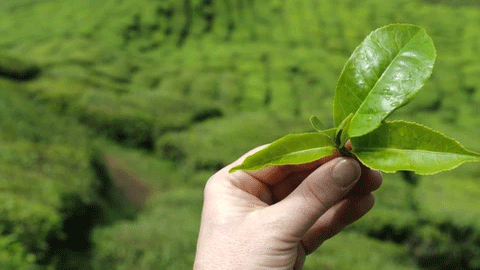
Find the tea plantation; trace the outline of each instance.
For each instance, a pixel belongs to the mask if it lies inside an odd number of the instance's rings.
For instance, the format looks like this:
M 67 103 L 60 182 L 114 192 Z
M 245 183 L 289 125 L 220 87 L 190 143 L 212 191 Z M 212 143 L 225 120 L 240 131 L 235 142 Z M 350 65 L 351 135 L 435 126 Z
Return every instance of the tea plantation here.
M 469 149 L 480 152 L 480 4 L 473 0 L 397 0 L 393 1 L 355 0 L 99 0 L 3 0 L 0 7 L 0 269 L 85 269 L 89 270 L 118 269 L 191 269 L 194 258 L 205 182 L 215 172 L 256 146 L 268 143 L 286 134 L 312 131 L 307 118 L 316 114 L 328 127 L 332 127 L 332 102 L 337 79 L 351 52 L 372 30 L 390 23 L 409 23 L 423 26 L 435 42 L 438 57 L 432 76 L 414 101 L 390 117 L 421 123 L 457 139 Z M 376 193 L 376 206 L 367 216 L 327 242 L 307 259 L 304 269 L 480 269 L 480 166 L 473 163 L 433 176 L 419 176 L 406 172 L 384 175 L 384 184 Z

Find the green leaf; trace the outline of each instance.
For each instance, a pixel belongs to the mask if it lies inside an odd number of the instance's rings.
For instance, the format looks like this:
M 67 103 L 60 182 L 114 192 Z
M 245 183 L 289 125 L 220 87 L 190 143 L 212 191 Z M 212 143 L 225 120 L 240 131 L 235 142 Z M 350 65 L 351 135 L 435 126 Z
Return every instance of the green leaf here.
M 379 128 L 368 134 L 361 137 L 351 138 L 352 151 L 362 163 L 371 168 L 387 172 L 395 172 L 399 170 L 404 170 L 413 171 L 419 174 L 433 174 L 442 171 L 452 169 L 465 162 L 472 161 L 480 161 L 480 154 L 467 150 L 456 141 L 438 132 L 419 124 L 402 121 L 384 122 Z
M 336 146 L 340 148 L 343 147 L 348 138 L 347 133 L 350 123 L 351 120 L 354 115 L 355 114 L 351 113 L 344 119 L 338 127 L 335 134 L 335 140 Z
M 310 121 L 314 129 L 326 135 L 332 139 L 333 140 L 337 130 L 337 128 L 327 129 L 326 130 L 324 126 L 321 122 L 316 116 L 311 116 L 310 119 Z
M 265 148 L 247 157 L 243 163 L 229 170 L 229 172 L 233 172 L 237 170 L 257 170 L 271 166 L 278 165 L 287 165 L 308 163 L 333 154 L 335 149 L 335 143 L 326 134 L 320 133 L 305 133 L 303 134 L 294 134 L 288 135 L 275 141 Z
M 332 139 L 332 142 L 334 138 L 337 130 L 337 128 L 332 128 L 330 129 L 323 130 L 320 132 L 326 135 Z
M 310 121 L 314 129 L 320 132 L 322 132 L 325 128 L 321 121 L 315 116 L 311 116 L 310 119 Z
M 395 24 L 380 28 L 371 33 L 355 50 L 345 65 L 336 87 L 334 102 L 334 122 L 337 127 L 350 113 L 354 113 L 348 132 L 350 137 L 357 137 L 369 133 L 379 126 L 382 121 L 395 110 L 409 102 L 416 94 L 430 75 L 434 64 L 436 54 L 433 42 L 422 27 L 404 24 Z

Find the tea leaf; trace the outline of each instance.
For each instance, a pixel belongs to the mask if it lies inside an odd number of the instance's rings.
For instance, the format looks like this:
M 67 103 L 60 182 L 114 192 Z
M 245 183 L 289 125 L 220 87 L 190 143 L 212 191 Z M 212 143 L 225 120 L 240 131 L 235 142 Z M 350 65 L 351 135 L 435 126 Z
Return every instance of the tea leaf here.
M 310 119 L 310 121 L 314 129 L 326 135 L 331 139 L 333 140 L 337 130 L 337 128 L 327 129 L 326 130 L 324 126 L 321 122 L 316 116 L 311 116 Z
M 335 145 L 332 139 L 328 137 L 328 135 L 321 133 L 306 133 L 302 134 L 294 134 L 288 135 L 275 141 L 265 148 L 247 157 L 243 162 L 243 163 L 229 170 L 229 172 L 233 172 L 237 170 L 258 170 L 270 166 L 308 163 L 333 154 L 335 149 Z
M 320 132 L 322 132 L 325 128 L 321 121 L 315 116 L 311 116 L 310 119 L 310 121 L 314 129 Z
M 311 162 L 334 153 L 335 149 L 343 156 L 355 156 L 368 167 L 388 172 L 394 172 L 398 170 L 408 170 L 423 174 L 431 174 L 454 168 L 466 161 L 480 161 L 480 154 L 467 150 L 455 140 L 422 125 L 401 121 L 383 122 L 388 115 L 411 100 L 431 74 L 436 55 L 432 40 L 421 27 L 404 24 L 395 24 L 380 28 L 371 33 L 355 50 L 347 62 L 337 84 L 334 102 L 334 120 L 336 128 L 325 130 L 318 118 L 312 116 L 310 120 L 313 126 L 319 133 L 288 135 L 274 142 L 262 150 L 246 158 L 242 164 L 232 168 L 230 172 L 238 170 L 256 170 L 275 165 L 299 164 Z M 353 151 L 348 150 L 344 144 L 350 138 Z
M 406 170 L 413 171 L 419 174 L 433 174 L 442 171 L 452 169 L 465 162 L 472 161 L 480 161 L 480 154 L 467 150 L 456 141 L 438 132 L 419 124 L 402 121 L 385 122 L 377 129 L 370 133 L 361 137 L 351 138 L 352 151 L 362 163 L 371 168 L 388 172 L 395 172 L 399 170 Z
M 332 128 L 330 129 L 323 130 L 320 132 L 326 135 L 332 139 L 333 142 L 335 135 L 337 131 L 337 128 Z
M 354 51 L 344 68 L 337 84 L 334 101 L 334 120 L 336 127 L 351 113 L 355 114 L 351 121 L 348 133 L 349 137 L 356 137 L 364 135 L 378 127 L 382 120 L 398 108 L 409 102 L 416 94 L 430 75 L 434 64 L 436 54 L 433 42 L 422 27 L 404 24 L 395 24 L 380 28 L 371 33 Z

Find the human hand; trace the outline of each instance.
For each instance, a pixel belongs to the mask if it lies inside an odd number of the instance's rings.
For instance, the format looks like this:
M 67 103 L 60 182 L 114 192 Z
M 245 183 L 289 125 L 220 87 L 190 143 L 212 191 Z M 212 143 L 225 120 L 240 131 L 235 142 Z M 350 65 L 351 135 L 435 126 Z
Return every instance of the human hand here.
M 306 255 L 317 249 L 322 243 L 365 214 L 373 207 L 374 198 L 371 193 L 381 185 L 382 177 L 380 172 L 368 169 L 354 159 L 335 156 L 328 157 L 311 163 L 298 165 L 276 166 L 253 172 L 239 171 L 229 174 L 229 169 L 239 164 L 249 155 L 264 147 L 259 147 L 251 151 L 235 162 L 219 171 L 208 180 L 205 189 L 201 224 L 194 267 L 197 270 L 221 269 L 225 270 L 234 269 L 244 270 L 259 269 L 302 269 Z

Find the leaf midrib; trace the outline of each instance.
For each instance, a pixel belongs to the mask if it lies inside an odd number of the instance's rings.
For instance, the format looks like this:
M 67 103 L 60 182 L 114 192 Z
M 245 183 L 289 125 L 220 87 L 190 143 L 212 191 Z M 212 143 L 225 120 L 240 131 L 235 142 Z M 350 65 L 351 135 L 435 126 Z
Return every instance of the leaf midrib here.
M 405 46 L 397 53 L 393 59 L 389 64 L 384 70 L 381 75 L 370 90 L 368 94 L 360 105 L 357 109 L 355 113 L 355 117 L 356 116 L 359 110 L 365 103 L 369 98 L 373 91 L 377 86 L 378 84 L 383 78 L 386 73 L 387 70 L 389 69 L 399 56 L 409 45 L 415 38 L 418 34 L 419 35 L 421 31 L 422 33 L 422 29 L 418 29 L 417 33 L 413 36 Z
M 452 152 L 438 152 L 430 150 L 405 149 L 397 148 L 358 148 L 354 150 L 353 149 L 353 153 L 366 152 L 386 152 L 390 151 L 395 152 L 415 152 L 415 154 L 422 154 L 422 153 L 442 156 L 449 155 L 453 155 L 469 157 L 473 157 L 479 160 L 480 156 L 480 155 L 475 155 L 473 152 L 471 155 L 463 153 L 463 154 Z
M 332 148 L 333 151 L 334 147 L 334 146 L 329 145 L 327 146 L 317 147 L 308 149 L 291 152 L 286 154 L 280 155 L 275 156 L 269 159 L 265 159 L 265 160 L 270 161 L 275 161 L 287 156 L 291 156 L 311 152 L 324 148 L 324 149 L 328 148 Z

